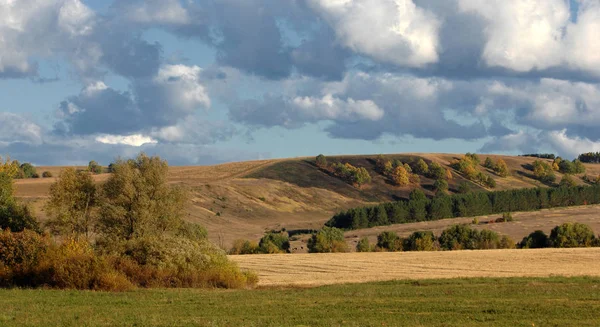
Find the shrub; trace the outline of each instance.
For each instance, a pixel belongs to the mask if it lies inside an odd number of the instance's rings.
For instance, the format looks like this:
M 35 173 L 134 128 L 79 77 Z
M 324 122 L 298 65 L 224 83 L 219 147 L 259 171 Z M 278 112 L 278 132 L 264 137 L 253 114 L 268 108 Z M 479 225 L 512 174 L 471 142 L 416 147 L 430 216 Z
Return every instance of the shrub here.
M 523 239 L 519 244 L 519 248 L 545 248 L 549 246 L 549 241 L 548 237 L 544 232 L 540 230 L 536 230 L 525 237 Z
M 446 180 L 442 179 L 437 179 L 434 183 L 434 185 L 433 186 L 436 193 L 441 193 L 443 194 L 447 192 L 448 190 L 448 183 Z
M 370 252 L 371 250 L 371 246 L 368 237 L 362 237 L 357 244 L 356 249 L 357 252 Z
M 310 238 L 307 245 L 310 253 L 320 253 L 343 252 L 348 252 L 347 245 L 344 239 L 343 230 L 333 227 L 324 227 L 316 233 L 312 235 L 311 240 Z
M 458 193 L 465 194 L 466 194 L 471 192 L 471 188 L 469 184 L 466 182 L 461 182 L 458 187 Z
M 232 248 L 230 249 L 228 253 L 232 255 L 239 255 L 254 254 L 261 253 L 259 245 L 255 242 L 239 239 L 234 241 Z
M 499 248 L 502 249 L 512 249 L 516 248 L 516 244 L 514 240 L 508 236 L 507 235 L 503 235 L 500 240 L 498 249 Z
M 260 251 L 263 253 L 285 253 L 289 252 L 290 245 L 289 240 L 289 235 L 285 232 L 269 232 L 264 235 L 261 239 L 259 243 Z
M 53 177 L 53 174 L 52 173 L 48 171 L 44 171 L 42 174 L 42 177 L 45 178 L 49 178 Z
M 408 238 L 404 240 L 403 249 L 405 251 L 435 251 L 439 249 L 439 244 L 433 232 L 429 231 L 418 231 L 411 234 Z
M 413 170 L 416 174 L 423 175 L 428 175 L 429 171 L 429 167 L 426 162 L 422 159 L 420 158 L 415 165 L 414 164 Z
M 402 239 L 394 232 L 388 231 L 384 231 L 377 236 L 377 247 L 383 250 L 392 251 L 402 251 Z
M 92 160 L 92 161 L 89 162 L 88 167 L 88 171 L 95 174 L 99 174 L 102 173 L 102 166 L 97 163 L 97 162 Z
M 568 187 L 572 187 L 577 185 L 576 181 L 575 181 L 571 175 L 567 174 L 564 174 L 559 184 L 559 186 L 564 187 L 564 186 Z
M 440 247 L 444 250 L 451 250 L 472 249 L 476 249 L 476 237 L 477 231 L 472 229 L 466 225 L 455 225 L 450 227 L 442 232 L 439 238 Z
M 320 168 L 326 168 L 328 165 L 327 160 L 325 156 L 321 154 L 319 154 L 316 158 L 316 166 Z
M 595 236 L 591 228 L 585 224 L 577 223 L 566 223 L 555 227 L 551 232 L 549 239 L 550 246 L 558 248 L 588 247 L 594 246 L 595 240 Z

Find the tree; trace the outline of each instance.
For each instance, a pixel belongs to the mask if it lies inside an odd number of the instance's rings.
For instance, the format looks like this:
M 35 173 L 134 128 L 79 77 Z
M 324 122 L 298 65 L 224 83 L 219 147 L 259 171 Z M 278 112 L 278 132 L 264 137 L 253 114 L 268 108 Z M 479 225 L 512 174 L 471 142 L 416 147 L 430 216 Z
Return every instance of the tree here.
M 540 230 L 536 230 L 525 237 L 523 239 L 519 244 L 519 248 L 545 248 L 549 246 L 549 241 L 548 237 L 544 232 Z
M 427 175 L 429 171 L 429 169 L 427 164 L 421 157 L 415 165 L 413 170 L 416 174 L 423 175 Z
M 175 230 L 179 227 L 184 210 L 184 205 L 187 199 L 187 194 L 182 187 L 168 185 L 167 180 L 168 164 L 159 157 L 149 157 L 142 153 L 136 159 L 126 160 L 118 160 L 114 165 L 114 172 L 102 187 L 103 200 L 100 209 L 100 217 L 98 223 L 99 231 L 106 236 L 128 240 L 143 236 L 161 235 L 165 232 Z
M 319 154 L 316 158 L 316 166 L 322 169 L 326 168 L 328 164 L 327 161 L 326 157 L 322 154 Z
M 37 173 L 37 172 L 35 168 L 32 164 L 28 163 L 23 163 L 20 167 L 20 169 L 22 173 L 22 177 L 25 178 L 34 178 L 39 175 Z
M 446 180 L 442 179 L 437 179 L 434 183 L 433 187 L 434 187 L 435 192 L 438 193 L 444 194 L 447 193 L 448 189 L 448 183 Z
M 370 252 L 371 250 L 370 242 L 369 241 L 368 237 L 362 237 L 357 244 L 356 249 L 357 252 Z
M 307 246 L 310 253 L 322 253 L 343 252 L 347 252 L 347 245 L 344 239 L 344 235 L 342 230 L 334 227 L 324 227 L 316 233 L 312 235 L 308 242 Z
M 404 251 L 434 251 L 438 249 L 437 241 L 435 235 L 430 231 L 418 231 L 411 234 L 404 242 Z
M 559 186 L 564 187 L 572 187 L 577 185 L 576 181 L 573 178 L 570 174 L 564 174 L 559 184 Z
M 88 167 L 88 171 L 95 174 L 99 174 L 102 173 L 102 166 L 100 166 L 97 162 L 92 160 L 92 161 L 89 162 Z
M 266 253 L 282 253 L 289 252 L 290 245 L 288 233 L 284 232 L 278 232 L 280 233 L 273 232 L 269 232 L 262 237 L 258 245 L 261 252 Z
M 490 157 L 486 157 L 485 161 L 484 162 L 484 167 L 491 169 L 495 168 L 494 167 L 494 165 L 491 158 Z
M 18 204 L 14 197 L 13 180 L 6 172 L 15 172 L 11 167 L 3 172 L 0 172 L 0 230 L 9 229 L 14 232 L 20 232 L 27 229 L 32 231 L 41 232 L 39 225 L 29 208 L 25 205 Z
M 439 163 L 435 162 L 431 162 L 429 165 L 428 170 L 428 176 L 433 179 L 441 179 L 445 178 L 446 174 L 445 170 L 444 169 Z
M 477 238 L 476 236 L 477 232 L 466 225 L 455 225 L 443 231 L 439 238 L 440 245 L 442 249 L 447 250 L 474 249 L 476 248 L 476 244 Z
M 401 186 L 405 186 L 409 184 L 409 175 L 405 168 L 402 166 L 397 166 L 393 171 L 391 175 L 391 179 L 395 185 Z
M 469 184 L 466 182 L 461 182 L 458 187 L 458 193 L 465 194 L 466 194 L 471 192 L 471 188 Z
M 402 250 L 402 244 L 401 240 L 395 232 L 388 231 L 384 231 L 377 236 L 377 247 L 384 250 L 391 251 L 395 251 Z
M 580 174 L 585 173 L 586 170 L 584 165 L 583 164 L 579 159 L 575 159 L 573 162 L 574 170 L 576 174 Z
M 499 159 L 494 167 L 494 171 L 500 176 L 503 177 L 507 177 L 509 174 L 509 170 L 507 165 L 505 161 L 501 159 Z
M 557 248 L 592 247 L 595 242 L 595 236 L 592 230 L 589 226 L 579 223 L 566 223 L 555 227 L 551 232 L 549 239 L 550 246 Z
M 367 184 L 371 182 L 371 177 L 367 170 L 363 167 L 359 167 L 355 172 L 355 182 L 359 187 L 365 184 Z
M 77 237 L 83 236 L 88 239 L 95 223 L 95 212 L 98 202 L 98 196 L 95 184 L 89 172 L 76 171 L 74 168 L 67 168 L 61 172 L 56 182 L 51 185 L 50 190 L 50 198 L 45 207 L 45 209 L 50 218 L 47 223 L 50 228 L 55 234 L 66 235 L 71 235 Z

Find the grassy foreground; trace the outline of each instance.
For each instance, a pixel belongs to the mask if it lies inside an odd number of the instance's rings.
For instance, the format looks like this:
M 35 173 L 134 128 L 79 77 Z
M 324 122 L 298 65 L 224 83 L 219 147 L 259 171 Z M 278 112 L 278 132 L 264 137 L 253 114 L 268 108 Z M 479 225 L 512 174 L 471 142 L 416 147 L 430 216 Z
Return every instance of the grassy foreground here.
M 598 326 L 600 310 L 600 278 L 556 278 L 460 279 L 382 282 L 361 284 L 348 284 L 308 288 L 245 290 L 199 290 L 187 289 L 165 290 L 142 290 L 120 293 L 80 291 L 30 290 L 0 290 L 0 326 L 115 326 L 119 325 L 136 326 L 401 326 Z

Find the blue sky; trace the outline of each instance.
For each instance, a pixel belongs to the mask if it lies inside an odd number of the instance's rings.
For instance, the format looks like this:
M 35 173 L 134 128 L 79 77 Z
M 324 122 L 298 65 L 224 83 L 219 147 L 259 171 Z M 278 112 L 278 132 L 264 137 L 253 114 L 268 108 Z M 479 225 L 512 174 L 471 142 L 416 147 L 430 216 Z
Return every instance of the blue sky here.
M 159 155 L 178 165 L 209 164 L 230 161 L 331 154 L 422 152 L 475 152 L 495 153 L 554 152 L 569 158 L 586 151 L 600 151 L 600 59 L 600 0 L 366 0 L 0 0 L 0 154 L 41 165 L 83 164 L 93 159 L 105 164 L 117 157 L 130 157 L 142 151 Z

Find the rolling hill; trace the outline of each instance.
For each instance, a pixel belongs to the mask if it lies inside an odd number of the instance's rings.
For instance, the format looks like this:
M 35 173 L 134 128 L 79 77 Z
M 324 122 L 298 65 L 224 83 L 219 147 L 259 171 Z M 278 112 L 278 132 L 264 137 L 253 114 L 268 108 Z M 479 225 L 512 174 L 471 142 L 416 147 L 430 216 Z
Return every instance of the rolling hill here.
M 367 169 L 373 181 L 359 189 L 317 168 L 313 158 L 299 158 L 255 161 L 231 163 L 213 166 L 183 167 L 170 167 L 169 178 L 171 183 L 183 184 L 190 188 L 192 196 L 187 212 L 187 220 L 201 224 L 207 228 L 211 239 L 224 247 L 228 247 L 235 239 L 241 238 L 258 240 L 266 230 L 285 228 L 289 230 L 320 228 L 334 213 L 353 207 L 406 198 L 413 188 L 419 187 L 428 195 L 433 195 L 433 179 L 421 177 L 421 185 L 400 187 L 392 185 L 385 177 L 375 171 L 375 155 L 329 156 L 329 162 L 338 161 Z M 493 161 L 501 158 L 506 162 L 511 174 L 503 179 L 482 166 L 478 168 L 497 182 L 496 190 L 544 186 L 533 178 L 529 167 L 536 158 L 511 156 L 489 155 Z M 31 204 L 40 218 L 45 219 L 43 205 L 54 178 L 20 180 L 16 182 L 17 196 Z M 455 154 L 411 154 L 385 154 L 386 159 L 396 159 L 406 162 L 416 162 L 420 157 L 427 162 L 434 161 L 453 171 L 454 178 L 449 182 L 450 192 L 456 192 L 460 182 L 469 183 L 474 191 L 484 191 L 484 188 L 463 178 L 449 164 L 463 155 Z M 594 177 L 600 174 L 600 165 L 586 164 L 587 174 Z M 63 167 L 38 167 L 38 172 L 49 171 L 56 177 Z M 108 178 L 108 173 L 94 176 L 99 183 Z M 582 178 L 576 178 L 577 183 L 584 184 Z M 557 172 L 557 182 L 563 177 Z M 482 162 L 488 155 L 480 155 Z

